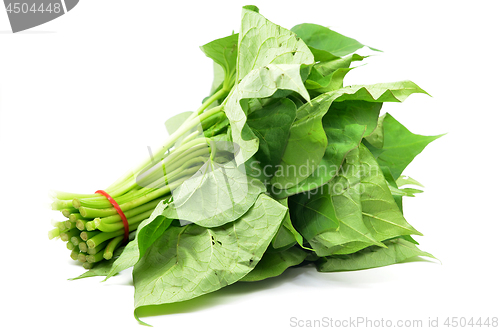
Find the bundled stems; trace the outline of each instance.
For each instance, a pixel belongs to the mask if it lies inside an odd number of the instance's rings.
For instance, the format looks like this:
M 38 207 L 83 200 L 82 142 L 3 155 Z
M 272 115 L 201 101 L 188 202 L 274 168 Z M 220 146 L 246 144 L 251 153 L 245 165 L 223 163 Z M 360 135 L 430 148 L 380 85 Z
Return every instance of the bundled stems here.
M 105 190 L 117 203 L 127 219 L 130 233 L 133 237 L 141 222 L 149 218 L 160 201 L 171 198 L 172 191 L 181 185 L 201 168 L 205 163 L 211 159 L 216 152 L 210 138 L 216 133 L 224 133 L 224 126 L 211 129 L 224 118 L 223 105 L 209 108 L 212 103 L 225 97 L 231 90 L 234 80 L 224 83 L 224 87 L 212 95 L 179 127 L 149 159 L 145 160 L 123 175 Z M 106 197 L 99 194 L 85 194 L 54 191 L 52 195 L 53 200 L 52 209 L 60 211 L 67 220 L 55 222 L 55 227 L 48 232 L 49 239 L 60 238 L 71 252 L 71 259 L 80 261 L 87 270 L 103 261 L 112 259 L 118 246 L 123 245 L 125 232 L 123 221 Z

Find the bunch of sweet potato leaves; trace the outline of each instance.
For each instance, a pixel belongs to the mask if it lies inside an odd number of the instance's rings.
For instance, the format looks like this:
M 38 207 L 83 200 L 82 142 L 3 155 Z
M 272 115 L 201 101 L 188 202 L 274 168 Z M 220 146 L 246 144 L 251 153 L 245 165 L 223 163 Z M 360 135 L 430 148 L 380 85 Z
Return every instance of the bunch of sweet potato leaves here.
M 382 102 L 403 102 L 411 93 L 427 93 L 410 81 L 364 85 L 344 86 L 343 80 L 354 64 L 367 58 L 353 53 L 366 45 L 316 24 L 302 24 L 288 30 L 268 21 L 252 5 L 243 8 L 240 32 L 211 42 L 201 47 L 204 53 L 214 61 L 215 76 L 211 94 L 213 103 L 204 112 L 217 108 L 200 122 L 204 132 L 200 134 L 210 140 L 212 148 L 209 160 L 194 176 L 175 189 L 171 197 L 160 202 L 149 218 L 141 223 L 134 238 L 110 260 L 104 260 L 79 277 L 102 276 L 110 277 L 132 266 L 136 307 L 177 302 L 194 298 L 239 281 L 256 281 L 280 275 L 289 267 L 313 263 L 320 272 L 348 271 L 384 266 L 419 256 L 433 256 L 420 250 L 411 235 L 421 235 L 403 216 L 402 197 L 420 193 L 418 182 L 401 174 L 414 157 L 439 136 L 424 136 L 411 133 L 388 113 L 381 115 Z

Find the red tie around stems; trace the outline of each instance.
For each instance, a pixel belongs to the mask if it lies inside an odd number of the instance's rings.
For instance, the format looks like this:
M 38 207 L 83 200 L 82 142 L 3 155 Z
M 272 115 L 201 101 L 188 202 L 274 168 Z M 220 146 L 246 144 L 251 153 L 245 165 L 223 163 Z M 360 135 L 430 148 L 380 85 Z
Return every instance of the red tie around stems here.
M 99 194 L 100 194 L 106 197 L 114 207 L 121 218 L 124 226 L 124 236 L 123 243 L 125 243 L 128 241 L 129 233 L 129 226 L 128 221 L 126 217 L 118 204 L 109 194 L 102 190 L 98 190 L 94 193 Z

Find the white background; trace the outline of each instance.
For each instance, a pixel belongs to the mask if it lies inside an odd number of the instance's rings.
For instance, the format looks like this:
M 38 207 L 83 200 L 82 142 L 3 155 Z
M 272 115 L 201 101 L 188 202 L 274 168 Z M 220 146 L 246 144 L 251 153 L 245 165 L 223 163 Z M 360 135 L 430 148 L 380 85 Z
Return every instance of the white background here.
M 133 318 L 133 289 L 130 271 L 101 284 L 101 278 L 67 281 L 84 270 L 71 260 L 63 242 L 47 240 L 52 218 L 59 216 L 48 209 L 50 189 L 88 193 L 105 187 L 147 154 L 147 146 L 157 146 L 167 135 L 162 123 L 173 114 L 197 108 L 211 85 L 212 63 L 197 47 L 239 29 L 241 6 L 249 3 L 238 1 L 95 1 L 85 0 L 61 18 L 22 33 L 12 34 L 5 11 L 0 9 L 0 129 L 1 162 L 0 211 L 1 319 L 2 329 L 103 330 L 144 329 Z M 383 51 L 347 76 L 346 85 L 411 79 L 434 96 L 413 95 L 402 104 L 387 104 L 383 107 L 415 133 L 427 135 L 449 133 L 429 146 L 404 172 L 425 184 L 425 194 L 405 201 L 405 214 L 409 222 L 426 235 L 419 239 L 423 250 L 431 252 L 443 262 L 406 263 L 372 270 L 321 275 L 312 268 L 293 269 L 278 278 L 250 284 L 237 284 L 195 300 L 164 308 L 143 320 L 161 329 L 178 330 L 292 330 L 290 319 L 344 319 L 364 317 L 374 320 L 422 319 L 425 327 L 429 318 L 439 318 L 440 326 L 447 317 L 499 317 L 499 215 L 498 170 L 499 84 L 498 7 L 496 1 L 289 1 L 277 2 L 253 1 L 268 19 L 287 28 L 305 22 L 321 24 Z

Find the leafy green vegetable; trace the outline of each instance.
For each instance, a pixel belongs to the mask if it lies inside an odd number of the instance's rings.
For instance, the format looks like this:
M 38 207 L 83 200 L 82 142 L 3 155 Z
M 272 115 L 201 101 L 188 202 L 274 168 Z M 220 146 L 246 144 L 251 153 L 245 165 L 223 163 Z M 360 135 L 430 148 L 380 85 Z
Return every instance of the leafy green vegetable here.
M 55 223 L 48 236 L 66 241 L 72 259 L 80 261 L 88 271 L 75 279 L 97 276 L 108 278 L 133 267 L 136 316 L 139 308 L 189 300 L 237 282 L 258 281 L 278 276 L 291 267 L 314 263 L 320 272 L 356 270 L 379 267 L 409 260 L 418 256 L 434 257 L 419 249 L 412 235 L 421 235 L 403 216 L 403 200 L 422 192 L 420 182 L 402 174 L 410 162 L 431 142 L 439 137 L 413 134 L 389 114 L 381 114 L 383 102 L 402 102 L 414 93 L 428 94 L 412 81 L 344 86 L 344 77 L 353 69 L 352 65 L 369 57 L 353 53 L 365 45 L 353 39 L 316 24 L 299 24 L 290 31 L 265 19 L 256 6 L 244 6 L 242 13 L 240 32 L 204 44 L 200 49 L 214 62 L 214 77 L 210 92 L 196 111 L 185 111 L 164 122 L 169 136 L 162 146 L 99 194 L 80 194 L 54 191 L 52 208 L 61 212 L 66 219 Z

